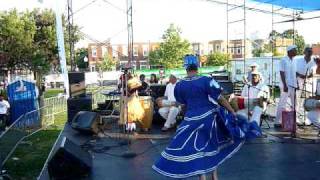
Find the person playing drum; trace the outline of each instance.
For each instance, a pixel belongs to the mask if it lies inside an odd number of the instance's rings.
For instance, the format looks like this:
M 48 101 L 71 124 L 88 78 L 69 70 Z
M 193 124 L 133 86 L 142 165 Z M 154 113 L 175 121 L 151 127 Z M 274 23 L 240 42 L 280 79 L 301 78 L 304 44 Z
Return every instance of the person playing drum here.
M 250 107 L 244 107 L 246 108 L 237 111 L 237 114 L 240 114 L 246 116 L 246 117 L 251 116 L 249 120 L 250 122 L 253 121 L 257 122 L 259 125 L 261 116 L 264 110 L 266 110 L 266 104 L 265 102 L 261 103 L 261 99 L 269 99 L 270 97 L 269 88 L 261 82 L 261 77 L 260 73 L 256 70 L 251 72 L 252 77 L 251 81 L 252 82 L 245 85 L 242 91 L 241 96 L 242 97 L 248 101 L 253 100 L 257 100 L 256 103 L 251 103 L 251 106 L 249 102 L 245 103 Z M 249 111 L 249 115 L 248 114 Z
M 176 118 L 179 113 L 180 109 L 177 105 L 176 102 L 176 100 L 174 94 L 174 89 L 176 85 L 177 79 L 174 75 L 170 75 L 169 82 L 166 87 L 166 88 L 163 100 L 158 100 L 158 105 L 160 105 L 159 113 L 166 121 L 162 129 L 160 130 L 165 131 L 167 131 L 174 126 L 176 122 Z

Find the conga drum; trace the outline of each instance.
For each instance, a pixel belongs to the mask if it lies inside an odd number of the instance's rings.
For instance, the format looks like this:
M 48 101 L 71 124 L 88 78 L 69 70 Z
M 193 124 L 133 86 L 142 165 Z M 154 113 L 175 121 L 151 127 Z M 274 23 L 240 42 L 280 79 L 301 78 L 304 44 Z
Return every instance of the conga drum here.
M 144 117 L 141 119 L 140 124 L 141 122 L 141 128 L 144 128 L 142 129 L 147 130 L 151 128 L 152 123 L 153 119 L 153 115 L 154 105 L 151 96 L 141 96 L 140 95 L 139 100 L 144 110 Z
M 241 110 L 247 108 L 253 109 L 256 105 L 257 106 L 263 107 L 263 97 L 259 98 L 249 98 L 238 96 L 236 96 L 231 99 L 230 104 L 235 111 Z
M 124 125 L 128 122 L 129 123 L 137 122 L 141 122 L 145 115 L 145 112 L 143 104 L 140 102 L 140 98 L 136 95 L 133 95 L 129 97 L 121 97 L 120 102 L 120 118 L 119 123 L 120 125 Z M 126 105 L 127 103 L 127 109 L 125 105 Z
M 310 98 L 305 99 L 304 106 L 304 107 L 306 111 L 310 111 L 318 109 L 320 109 L 320 98 L 312 97 Z

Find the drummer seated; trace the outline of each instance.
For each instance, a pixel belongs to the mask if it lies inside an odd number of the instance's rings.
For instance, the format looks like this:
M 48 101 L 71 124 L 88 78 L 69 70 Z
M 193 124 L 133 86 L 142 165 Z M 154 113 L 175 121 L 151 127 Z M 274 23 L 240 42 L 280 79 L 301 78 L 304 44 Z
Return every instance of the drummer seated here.
M 174 127 L 176 123 L 176 118 L 178 115 L 180 111 L 180 109 L 176 101 L 174 94 L 174 90 L 177 80 L 177 79 L 174 75 L 170 75 L 169 79 L 169 83 L 167 84 L 165 92 L 164 97 L 157 100 L 157 103 L 160 108 L 159 111 L 159 113 L 166 121 L 162 129 L 160 130 L 164 131 L 168 131 L 169 129 Z
M 241 95 L 244 98 L 248 99 L 249 102 L 250 100 L 251 99 L 269 99 L 270 97 L 269 88 L 261 82 L 261 76 L 259 72 L 257 71 L 252 71 L 251 75 L 252 75 L 251 83 L 246 84 L 243 89 Z M 240 114 L 245 116 L 248 117 L 249 121 L 251 122 L 255 121 L 258 124 L 260 124 L 261 116 L 266 109 L 267 104 L 265 102 L 261 103 L 259 103 L 251 106 L 254 106 L 252 107 L 246 107 L 243 109 L 237 111 L 237 114 Z M 247 109 L 250 108 L 249 110 Z M 249 111 L 249 116 L 248 114 Z

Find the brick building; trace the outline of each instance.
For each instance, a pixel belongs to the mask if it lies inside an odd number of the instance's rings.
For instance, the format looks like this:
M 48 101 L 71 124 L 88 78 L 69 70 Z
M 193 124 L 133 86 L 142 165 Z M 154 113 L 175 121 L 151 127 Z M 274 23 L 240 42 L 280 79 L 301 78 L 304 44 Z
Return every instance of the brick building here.
M 119 67 L 123 65 L 128 63 L 128 45 L 126 44 L 102 44 L 104 45 L 92 43 L 88 45 L 88 59 L 90 71 L 97 71 L 97 65 L 98 63 L 102 63 L 103 57 L 107 55 L 117 61 L 117 67 Z M 132 63 L 134 67 L 138 69 L 147 68 L 149 67 L 149 60 L 148 56 L 150 51 L 154 50 L 159 47 L 159 43 L 146 43 L 143 42 L 139 43 L 134 43 L 133 48 L 133 59 Z

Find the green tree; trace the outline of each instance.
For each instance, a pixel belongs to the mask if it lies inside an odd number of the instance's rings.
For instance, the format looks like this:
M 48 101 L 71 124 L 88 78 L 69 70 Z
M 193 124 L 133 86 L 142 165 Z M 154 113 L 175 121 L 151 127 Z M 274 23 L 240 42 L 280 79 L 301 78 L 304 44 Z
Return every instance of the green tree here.
M 303 36 L 298 34 L 298 31 L 297 30 L 289 29 L 285 31 L 282 34 L 283 37 L 286 38 L 290 39 L 294 39 L 294 42 L 297 47 L 297 54 L 298 54 L 302 55 L 304 51 L 305 45 L 305 41 Z
M 281 33 L 278 32 L 274 30 L 269 34 L 269 38 L 270 40 L 269 45 L 270 51 L 271 53 L 272 40 L 274 40 L 278 38 L 294 39 L 295 45 L 297 45 L 297 53 L 302 55 L 305 47 L 305 41 L 303 36 L 298 34 L 298 32 L 297 30 L 289 29 Z M 275 55 L 273 56 L 282 55 L 279 53 L 275 51 L 277 50 L 274 50 L 273 54 Z
M 39 9 L 35 9 L 31 12 L 28 11 L 19 13 L 15 9 L 10 11 L 0 12 L 0 51 L 5 53 L 10 62 L 6 64 L 7 69 L 24 68 L 31 70 L 37 74 L 37 80 L 41 79 L 41 76 L 47 73 L 53 65 L 57 66 L 59 64 L 55 24 L 55 16 L 53 11 L 47 9 L 40 11 Z M 72 40 L 76 42 L 80 39 L 80 35 L 77 32 L 78 26 L 73 26 L 74 33 Z M 66 21 L 64 20 L 65 35 L 66 33 Z M 66 38 L 65 43 L 67 44 L 70 39 Z M 66 48 L 68 54 L 69 49 Z M 65 37 L 68 37 L 66 34 Z
M 110 71 L 114 69 L 116 65 L 116 60 L 115 60 L 107 54 L 105 54 L 103 58 L 103 60 L 99 65 L 98 63 L 98 68 L 103 71 Z
M 186 40 L 181 38 L 181 32 L 180 28 L 176 27 L 172 24 L 171 23 L 168 29 L 167 29 L 162 37 L 163 42 L 161 43 L 160 44 L 159 48 L 154 51 L 150 52 L 149 57 L 151 66 L 152 65 L 162 65 L 166 68 L 175 68 L 182 67 L 183 63 L 183 58 L 186 54 L 190 53 L 190 43 Z
M 33 54 L 33 45 L 34 37 L 36 33 L 36 29 L 35 22 L 30 12 L 18 13 L 15 9 L 10 11 L 0 12 L 0 52 L 4 53 L 8 60 L 4 65 L 7 69 L 11 70 L 17 67 L 22 67 L 26 65 L 31 58 Z
M 207 66 L 222 66 L 227 65 L 229 60 L 230 60 L 230 55 L 219 52 L 214 52 L 216 53 L 209 54 L 207 58 L 207 62 L 204 64 Z
M 88 65 L 88 62 L 84 62 L 84 58 L 88 56 L 88 49 L 86 48 L 79 48 L 81 49 L 77 49 L 75 52 L 75 60 L 76 64 L 79 69 L 87 69 Z

